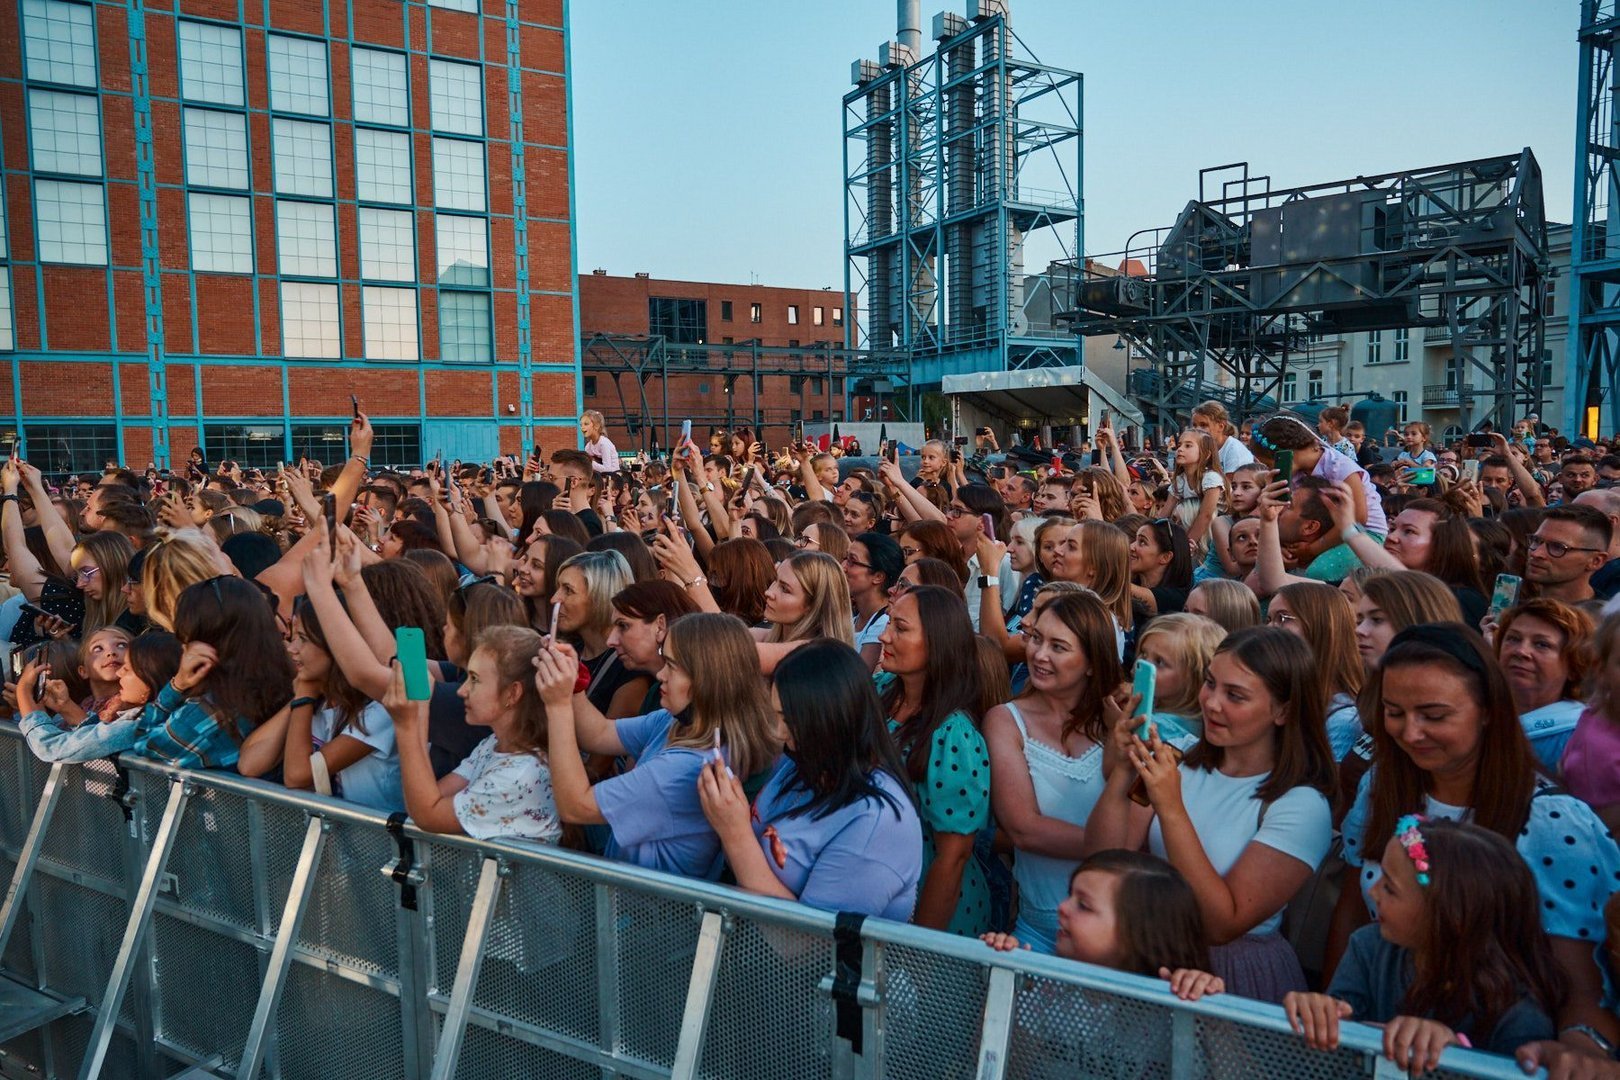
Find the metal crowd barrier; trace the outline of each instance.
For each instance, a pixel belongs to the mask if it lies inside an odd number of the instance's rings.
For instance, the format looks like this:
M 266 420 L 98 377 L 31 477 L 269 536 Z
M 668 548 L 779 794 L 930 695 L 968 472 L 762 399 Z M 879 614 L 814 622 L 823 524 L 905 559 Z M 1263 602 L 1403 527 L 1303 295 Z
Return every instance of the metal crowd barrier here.
M 976 942 L 873 918 L 858 924 L 818 911 L 562 851 L 425 834 L 351 805 L 228 775 L 183 772 L 132 760 L 52 767 L 34 759 L 14 726 L 0 724 L 0 879 L 11 882 L 0 904 L 0 1077 L 427 1078 L 536 1076 L 566 1078 L 854 1078 L 1297 1077 L 1404 1076 L 1378 1057 L 1377 1036 L 1349 1028 L 1337 1053 L 1308 1052 L 1276 1008 L 1227 997 L 1181 1003 L 1154 981 L 1041 956 L 996 953 Z M 1438 1077 L 1521 1077 L 1512 1061 L 1452 1049 Z

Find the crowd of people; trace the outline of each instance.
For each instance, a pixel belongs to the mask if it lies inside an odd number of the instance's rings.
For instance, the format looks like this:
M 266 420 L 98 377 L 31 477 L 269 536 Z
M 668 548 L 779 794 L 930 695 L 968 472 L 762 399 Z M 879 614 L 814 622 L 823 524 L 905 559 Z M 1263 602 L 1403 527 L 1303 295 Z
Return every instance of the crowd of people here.
M 858 462 L 804 443 L 767 449 L 747 430 L 683 440 L 666 461 L 621 458 L 593 413 L 582 418 L 582 449 L 400 470 L 372 467 L 370 421 L 356 413 L 347 460 L 256 470 L 228 462 L 50 480 L 17 456 L 0 467 L 0 529 L 11 593 L 0 614 L 12 658 L 4 694 L 34 754 L 50 762 L 131 754 L 191 769 L 232 771 L 410 816 L 424 830 L 556 845 L 821 908 L 885 918 L 1158 978 L 1185 999 L 1223 993 L 1279 1004 L 1310 1047 L 1333 1048 L 1346 1023 L 1377 1025 L 1390 1060 L 1417 1072 L 1456 1044 L 1508 1055 L 1560 1077 L 1620 1076 L 1620 853 L 1608 829 L 1620 816 L 1620 613 L 1620 456 L 1527 422 L 1438 446 L 1423 423 L 1406 424 L 1398 450 L 1381 450 L 1342 409 L 1233 419 L 1210 401 L 1163 447 L 1129 447 L 1107 422 L 1071 454 L 994 463 L 948 439 L 922 445 L 911 478 L 890 446 Z

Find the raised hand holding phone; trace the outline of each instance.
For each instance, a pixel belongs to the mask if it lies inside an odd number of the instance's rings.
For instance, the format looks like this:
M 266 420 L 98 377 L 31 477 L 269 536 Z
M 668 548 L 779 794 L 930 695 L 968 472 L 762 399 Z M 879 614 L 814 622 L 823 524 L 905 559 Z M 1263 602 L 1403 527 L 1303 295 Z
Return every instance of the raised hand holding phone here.
M 412 701 L 427 701 L 431 698 L 432 682 L 428 669 L 424 633 L 420 627 L 398 627 L 395 632 L 396 652 L 404 682 L 406 700 Z

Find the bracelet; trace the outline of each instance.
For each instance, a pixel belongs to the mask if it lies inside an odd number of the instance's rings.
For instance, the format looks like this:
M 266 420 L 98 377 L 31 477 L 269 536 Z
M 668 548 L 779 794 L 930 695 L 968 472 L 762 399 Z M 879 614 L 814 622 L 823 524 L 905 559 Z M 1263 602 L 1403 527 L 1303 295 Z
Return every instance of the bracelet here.
M 0 504 L 9 501 L 16 501 L 20 503 L 20 496 L 14 492 L 9 494 L 0 495 Z
M 1363 534 L 1365 532 L 1358 523 L 1353 522 L 1341 532 L 1343 542 L 1348 543 L 1350 539 L 1359 534 Z
M 690 589 L 702 584 L 706 584 L 706 579 L 701 573 L 690 581 L 684 584 L 684 589 Z
M 1609 1059 L 1614 1059 L 1616 1055 L 1616 1045 L 1590 1025 L 1582 1023 L 1565 1026 L 1557 1032 L 1560 1041 L 1565 1034 L 1573 1032 L 1584 1036 L 1600 1049 Z
M 369 469 L 369 459 L 366 455 L 352 454 L 350 456 L 350 460 L 358 460 L 364 468 Z
M 294 698 L 289 704 L 289 710 L 295 710 L 304 707 L 313 707 L 319 704 L 320 699 L 306 696 L 304 697 Z

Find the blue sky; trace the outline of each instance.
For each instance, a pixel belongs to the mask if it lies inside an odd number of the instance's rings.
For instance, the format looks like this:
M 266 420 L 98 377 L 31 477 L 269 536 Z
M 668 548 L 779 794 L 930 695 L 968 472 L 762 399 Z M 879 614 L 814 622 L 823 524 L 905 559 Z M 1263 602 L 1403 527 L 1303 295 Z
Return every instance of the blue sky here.
M 1136 229 L 1168 224 L 1195 193 L 1199 168 L 1243 160 L 1281 187 L 1534 149 L 1543 170 L 1550 218 L 1569 221 L 1574 149 L 1578 0 L 1234 0 L 1225 4 L 1184 0 L 1013 0 L 1013 29 L 1041 61 L 1085 73 L 1086 249 L 1092 254 L 1119 250 Z M 894 32 L 895 0 L 572 0 L 572 18 L 579 270 L 816 288 L 842 285 L 841 103 L 853 59 L 871 57 Z M 963 10 L 960 1 L 923 0 L 924 46 L 935 10 Z

